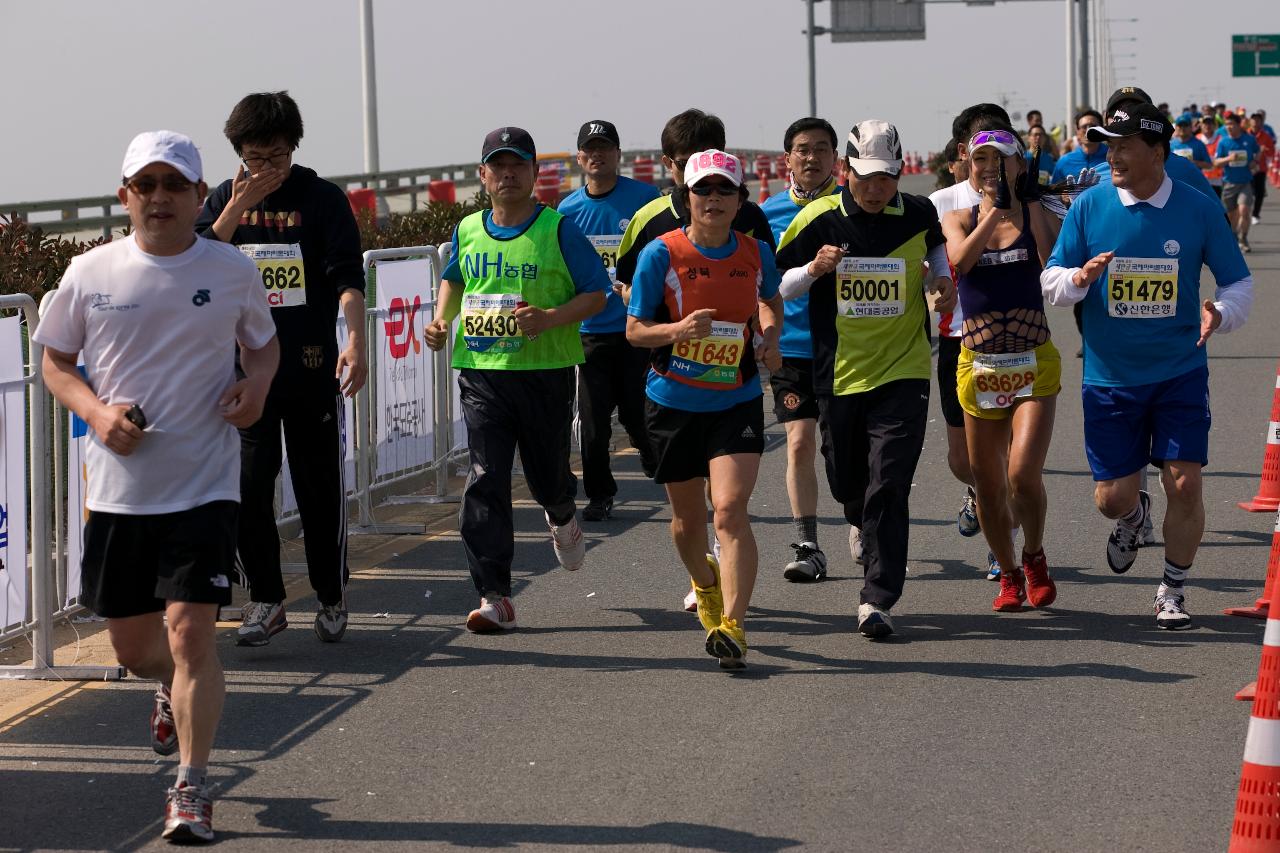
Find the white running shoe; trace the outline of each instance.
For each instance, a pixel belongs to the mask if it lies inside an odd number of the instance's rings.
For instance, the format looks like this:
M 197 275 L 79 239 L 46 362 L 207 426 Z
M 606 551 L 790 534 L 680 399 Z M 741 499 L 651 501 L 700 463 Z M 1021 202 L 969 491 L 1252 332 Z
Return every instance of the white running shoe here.
M 1121 520 L 1117 520 L 1115 527 L 1108 540 L 1106 548 L 1106 557 L 1109 567 L 1114 573 L 1123 574 L 1130 569 L 1136 558 L 1143 527 L 1150 514 L 1150 498 L 1148 492 L 1140 490 L 1138 494 L 1141 517 L 1132 527 Z
M 784 569 L 784 578 L 789 581 L 796 582 L 807 582 L 819 580 L 826 577 L 827 571 L 827 560 L 825 555 L 815 542 L 791 543 L 796 553 L 795 559 L 787 564 Z
M 286 614 L 282 603 L 269 603 L 252 601 L 243 608 L 242 622 L 237 631 L 237 645 L 246 646 L 263 646 L 268 644 L 271 637 L 285 629 L 288 624 Z
M 185 785 L 175 786 L 167 790 L 164 826 L 161 837 L 175 843 L 200 843 L 212 841 L 214 837 L 212 826 L 212 802 L 207 789 L 201 786 Z
M 874 604 L 864 603 L 859 605 L 858 616 L 858 630 L 865 637 L 874 639 L 884 637 L 894 633 L 894 627 L 888 611 Z
M 1157 592 L 1154 602 L 1154 608 L 1157 627 L 1168 630 L 1176 630 L 1191 626 L 1191 618 L 1185 607 L 1185 597 L 1183 593 L 1172 590 L 1161 584 Z
M 855 564 L 865 566 L 865 559 L 861 532 L 858 527 L 850 526 L 849 537 L 849 545 L 851 556 Z
M 685 612 L 696 613 L 697 611 L 697 598 L 696 593 L 691 586 L 689 591 L 684 598 L 682 606 Z
M 585 561 L 586 546 L 583 535 L 575 514 L 564 525 L 555 525 L 544 511 L 546 520 L 552 535 L 553 548 L 560 565 L 567 571 L 576 571 L 582 567 Z
M 466 621 L 467 630 L 477 633 L 486 633 L 514 629 L 516 625 L 516 618 L 511 598 L 491 593 L 481 599 L 480 607 L 470 612 Z

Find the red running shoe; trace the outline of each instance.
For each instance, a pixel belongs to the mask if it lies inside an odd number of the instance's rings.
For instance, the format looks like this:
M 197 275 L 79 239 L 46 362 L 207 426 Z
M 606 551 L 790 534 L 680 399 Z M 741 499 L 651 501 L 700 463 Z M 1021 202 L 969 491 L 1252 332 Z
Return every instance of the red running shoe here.
M 177 843 L 200 843 L 212 841 L 214 837 L 212 826 L 212 803 L 206 788 L 186 785 L 176 786 L 168 789 L 165 811 L 165 819 L 162 838 Z
M 1054 582 L 1050 575 L 1043 548 L 1035 555 L 1029 555 L 1024 551 L 1022 558 L 1022 569 L 1025 575 L 1027 596 L 1032 607 L 1046 607 L 1052 604 L 1056 599 L 1057 590 Z
M 161 683 L 156 691 L 152 713 L 150 719 L 150 727 L 153 750 L 160 755 L 167 756 L 177 751 L 179 746 L 177 733 L 172 711 L 169 688 Z
M 994 600 L 992 606 L 993 610 L 999 612 L 1019 612 L 1027 598 L 1026 589 L 1026 579 L 1021 569 L 1017 570 L 1006 570 L 1001 573 L 1000 580 L 1000 592 Z

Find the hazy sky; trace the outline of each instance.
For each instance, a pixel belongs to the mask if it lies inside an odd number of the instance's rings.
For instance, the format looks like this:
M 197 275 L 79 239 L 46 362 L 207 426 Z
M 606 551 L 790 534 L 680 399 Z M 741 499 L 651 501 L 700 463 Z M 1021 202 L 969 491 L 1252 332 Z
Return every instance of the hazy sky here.
M 542 151 L 571 150 L 582 121 L 603 117 L 618 124 L 624 147 L 657 147 L 662 123 L 689 105 L 715 112 L 726 121 L 730 146 L 780 148 L 783 129 L 808 108 L 804 1 L 800 0 L 595 0 L 374 0 L 381 165 L 388 170 L 476 160 L 485 132 L 504 123 L 526 127 Z M 328 175 L 363 171 L 359 0 L 222 0 L 213 4 L 182 0 L 0 0 L 0 51 L 8 82 L 0 138 L 0 203 L 113 193 L 124 149 L 134 132 L 165 127 L 191 134 L 202 149 L 210 184 L 230 175 L 236 161 L 220 130 L 231 107 L 246 92 L 288 88 L 301 106 L 307 130 L 297 160 Z M 1063 2 L 1013 2 L 987 7 L 930 4 L 925 41 L 818 45 L 818 107 L 843 135 L 856 120 L 881 117 L 897 124 L 907 149 L 924 152 L 942 146 L 955 111 L 978 100 L 1006 101 L 1011 112 L 1039 107 L 1053 123 L 1065 109 Z M 1280 117 L 1280 78 L 1231 78 L 1230 47 L 1232 33 L 1280 33 L 1279 0 L 1217 0 L 1188 13 L 1171 0 L 1106 0 L 1107 18 L 1139 18 L 1138 24 L 1112 23 L 1113 46 L 1117 64 L 1119 82 L 1134 81 L 1175 107 L 1219 97 L 1233 105 L 1270 107 L 1274 124 Z M 819 26 L 830 16 L 825 2 L 816 7 Z

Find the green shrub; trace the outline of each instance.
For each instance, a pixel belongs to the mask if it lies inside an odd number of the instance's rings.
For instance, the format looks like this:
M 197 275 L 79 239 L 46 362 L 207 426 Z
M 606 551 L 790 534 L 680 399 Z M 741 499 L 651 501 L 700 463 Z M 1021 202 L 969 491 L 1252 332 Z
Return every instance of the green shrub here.
M 46 235 L 39 226 L 32 226 L 19 218 L 0 216 L 0 294 L 29 293 L 38 304 L 45 293 L 55 288 L 73 257 L 110 240 L 101 237 L 86 241 L 54 235 Z
M 441 245 L 451 240 L 455 226 L 469 214 L 490 206 L 488 196 L 482 190 L 472 200 L 451 204 L 433 201 L 420 210 L 410 213 L 391 213 L 382 227 L 378 227 L 371 212 L 362 210 L 358 218 L 363 250 L 429 245 Z

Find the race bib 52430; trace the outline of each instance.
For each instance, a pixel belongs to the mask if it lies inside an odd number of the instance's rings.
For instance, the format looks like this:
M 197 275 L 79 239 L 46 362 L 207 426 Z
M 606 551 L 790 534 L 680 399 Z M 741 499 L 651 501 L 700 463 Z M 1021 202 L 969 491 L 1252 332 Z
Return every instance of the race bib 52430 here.
M 1176 314 L 1178 290 L 1178 259 L 1115 257 L 1108 268 L 1107 289 L 1107 305 L 1109 317 L 1145 319 L 1171 317 Z
M 518 326 L 514 313 L 521 298 L 519 293 L 501 294 L 464 294 L 462 307 L 461 330 L 465 347 L 470 351 L 509 354 L 517 352 L 523 348 L 526 339 Z
M 273 308 L 304 306 L 306 302 L 305 269 L 300 244 L 244 244 L 236 247 L 257 265 L 267 296 L 269 305 Z
M 668 373 L 705 382 L 737 386 L 739 382 L 740 363 L 743 355 L 745 323 L 720 322 L 712 321 L 711 334 L 707 337 L 679 342 L 673 346 L 668 365 Z
M 848 319 L 901 316 L 905 311 L 906 287 L 906 264 L 903 258 L 879 258 L 845 257 L 837 264 L 836 272 L 837 316 Z

